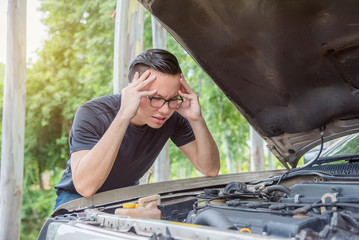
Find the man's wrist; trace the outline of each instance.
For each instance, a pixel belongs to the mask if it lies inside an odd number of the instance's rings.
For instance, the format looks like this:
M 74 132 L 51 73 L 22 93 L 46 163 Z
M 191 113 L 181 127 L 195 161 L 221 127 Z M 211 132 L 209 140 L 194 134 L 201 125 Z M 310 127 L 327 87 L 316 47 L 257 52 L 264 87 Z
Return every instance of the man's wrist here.
M 121 123 L 129 124 L 131 121 L 132 117 L 131 117 L 124 113 L 120 111 L 119 111 L 116 117 Z
M 201 126 L 205 125 L 205 121 L 202 115 L 201 114 L 198 118 L 194 119 L 190 119 L 188 120 L 190 124 L 192 127 Z

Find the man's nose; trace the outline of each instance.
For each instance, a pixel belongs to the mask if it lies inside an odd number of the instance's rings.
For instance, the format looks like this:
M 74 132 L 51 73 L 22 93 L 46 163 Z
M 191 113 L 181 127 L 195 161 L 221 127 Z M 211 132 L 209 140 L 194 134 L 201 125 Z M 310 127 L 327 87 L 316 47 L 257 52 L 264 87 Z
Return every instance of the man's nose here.
M 162 114 L 167 114 L 170 110 L 168 104 L 168 102 L 166 102 L 160 109 L 159 107 L 159 112 Z

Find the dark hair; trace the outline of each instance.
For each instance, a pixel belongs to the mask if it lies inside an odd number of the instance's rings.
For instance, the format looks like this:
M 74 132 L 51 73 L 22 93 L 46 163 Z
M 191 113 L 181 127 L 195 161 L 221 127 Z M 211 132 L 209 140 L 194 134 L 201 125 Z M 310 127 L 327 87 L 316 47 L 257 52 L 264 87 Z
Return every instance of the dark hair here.
M 144 52 L 137 56 L 131 64 L 129 68 L 129 73 L 128 77 L 130 82 L 131 82 L 133 78 L 135 73 L 139 72 L 141 76 L 146 69 L 152 68 L 163 73 L 170 74 L 174 75 L 182 72 L 179 65 L 177 58 L 171 53 L 165 50 L 161 49 L 151 49 Z

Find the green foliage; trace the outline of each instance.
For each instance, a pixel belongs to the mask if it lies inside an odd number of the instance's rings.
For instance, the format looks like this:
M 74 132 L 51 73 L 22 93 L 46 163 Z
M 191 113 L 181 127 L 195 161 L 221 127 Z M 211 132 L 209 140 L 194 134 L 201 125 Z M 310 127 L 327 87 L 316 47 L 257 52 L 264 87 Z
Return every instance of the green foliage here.
M 53 189 L 54 185 L 59 181 L 62 174 L 62 172 L 57 169 L 50 171 L 51 185 L 51 190 L 45 190 L 34 184 L 30 185 L 25 183 L 36 181 L 37 176 L 33 173 L 37 171 L 36 166 L 32 166 L 25 162 L 25 170 L 24 179 L 23 194 L 22 215 L 21 234 L 20 239 L 36 239 L 42 226 L 51 213 L 55 204 L 56 195 Z
M 32 161 L 38 165 L 39 172 L 56 167 L 64 168 L 68 157 L 68 150 L 67 141 L 74 114 L 79 105 L 95 97 L 111 93 L 112 80 L 113 38 L 114 19 L 110 19 L 110 15 L 115 8 L 115 2 L 92 1 L 72 1 L 70 5 L 66 2 L 51 0 L 42 0 L 41 11 L 45 12 L 47 17 L 43 21 L 48 28 L 48 37 L 42 50 L 38 52 L 38 61 L 28 68 L 27 97 L 26 148 L 26 156 L 28 161 Z

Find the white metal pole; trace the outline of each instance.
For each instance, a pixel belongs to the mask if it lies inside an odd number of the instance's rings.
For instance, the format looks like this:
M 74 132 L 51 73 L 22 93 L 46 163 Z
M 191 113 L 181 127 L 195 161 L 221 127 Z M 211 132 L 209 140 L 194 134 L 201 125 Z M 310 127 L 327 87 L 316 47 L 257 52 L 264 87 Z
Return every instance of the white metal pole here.
M 123 87 L 127 86 L 128 82 L 128 70 L 130 64 L 136 56 L 142 52 L 143 48 L 143 20 L 144 10 L 141 4 L 140 4 L 135 0 L 117 0 L 116 17 L 115 29 L 114 50 L 114 62 L 113 85 L 113 93 L 116 94 L 120 93 Z
M 143 51 L 144 8 L 142 6 L 137 0 L 117 0 L 114 47 L 114 64 L 113 87 L 113 94 L 119 94 L 123 88 L 127 86 L 128 82 L 128 75 L 130 63 L 134 60 L 135 57 Z M 148 182 L 151 172 L 149 170 L 140 180 L 141 184 Z
M 265 169 L 265 163 L 263 145 L 263 140 L 257 132 L 251 127 L 250 128 L 251 150 L 251 156 L 250 167 L 250 171 L 264 171 Z
M 152 30 L 153 48 L 155 48 L 166 49 L 167 41 L 166 36 L 167 30 L 157 21 L 155 17 L 151 16 Z
M 126 55 L 126 43 L 128 42 L 127 37 L 128 14 L 129 6 L 130 1 L 126 0 L 118 0 L 116 9 L 115 28 L 114 51 L 114 61 L 113 84 L 113 93 L 116 94 L 120 93 L 123 84 L 121 82 L 127 75 L 125 72 L 125 63 L 127 66 Z
M 7 55 L 5 71 L 4 93 L 2 127 L 1 175 L 0 186 L 0 239 L 20 239 L 20 233 L 21 214 L 24 156 L 24 141 L 25 119 L 26 87 L 26 0 L 8 0 L 7 37 Z

